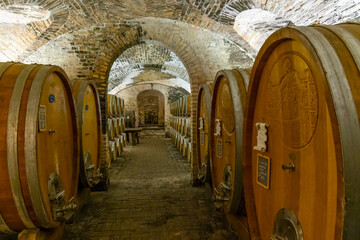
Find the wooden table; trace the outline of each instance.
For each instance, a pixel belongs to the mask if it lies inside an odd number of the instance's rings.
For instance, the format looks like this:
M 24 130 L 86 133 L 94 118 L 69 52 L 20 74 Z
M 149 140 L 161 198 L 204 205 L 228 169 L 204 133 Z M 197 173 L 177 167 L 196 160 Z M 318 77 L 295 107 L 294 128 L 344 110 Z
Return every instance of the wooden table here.
M 138 132 L 139 132 L 143 129 L 141 128 L 125 128 L 126 137 L 127 143 L 128 141 L 131 146 L 135 145 L 139 143 L 139 139 Z M 136 142 L 135 140 L 136 137 Z

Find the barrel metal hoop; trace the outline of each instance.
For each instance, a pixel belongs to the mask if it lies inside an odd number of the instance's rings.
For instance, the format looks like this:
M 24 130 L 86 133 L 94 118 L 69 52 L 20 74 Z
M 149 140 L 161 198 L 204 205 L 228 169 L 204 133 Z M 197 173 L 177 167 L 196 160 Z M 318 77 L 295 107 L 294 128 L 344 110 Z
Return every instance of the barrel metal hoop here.
M 360 181 L 358 177 L 358 172 L 360 172 L 360 165 L 357 160 L 360 147 L 360 132 L 353 129 L 360 129 L 359 119 L 354 116 L 358 116 L 357 110 L 354 101 L 349 101 L 349 96 L 353 95 L 347 78 L 345 72 L 333 46 L 329 42 L 321 33 L 314 28 L 309 28 L 299 27 L 295 28 L 304 35 L 308 37 L 308 41 L 312 44 L 324 68 L 327 72 L 325 73 L 328 80 L 329 87 L 336 115 L 340 135 L 342 155 L 342 159 L 344 170 L 344 191 L 345 199 L 344 206 L 339 206 L 344 209 L 342 236 L 344 240 L 353 239 L 358 236 L 358 232 L 360 220 L 360 215 L 358 214 L 360 210 Z
M 44 80 L 53 66 L 42 66 L 39 70 L 34 78 L 30 89 L 27 106 L 26 112 L 25 125 L 25 142 L 24 146 L 25 150 L 25 162 L 27 178 L 32 203 L 37 219 L 42 227 L 47 228 L 52 228 L 53 226 L 49 223 L 50 219 L 46 211 L 42 197 L 38 175 L 37 156 L 37 128 L 38 108 Z
M 30 74 L 37 65 L 27 65 L 21 72 L 18 76 L 15 82 L 9 106 L 8 120 L 7 125 L 7 159 L 9 175 L 10 184 L 12 191 L 13 198 L 19 215 L 21 220 L 27 228 L 34 228 L 36 227 L 33 222 L 26 207 L 22 192 L 19 173 L 19 169 L 17 155 L 18 146 L 17 139 L 18 125 L 20 106 L 21 102 L 21 98 L 24 88 L 26 82 Z
M 11 234 L 16 233 L 10 229 L 3 218 L 0 212 L 0 232 L 8 233 Z M 0 64 L 0 78 L 1 78 L 3 74 L 10 66 L 14 64 L 15 63 L 4 63 Z
M 228 79 L 232 99 L 234 103 L 233 105 L 234 107 L 235 129 L 235 145 L 236 149 L 235 160 L 235 168 L 233 171 L 234 177 L 234 182 L 233 191 L 231 197 L 232 201 L 231 202 L 231 206 L 229 206 L 229 212 L 234 214 L 237 210 L 242 197 L 243 189 L 242 166 L 242 148 L 243 138 L 242 140 L 243 131 L 242 127 L 243 127 L 244 116 L 243 115 L 244 111 L 241 100 L 240 91 L 237 80 L 233 72 L 229 70 L 224 70 Z

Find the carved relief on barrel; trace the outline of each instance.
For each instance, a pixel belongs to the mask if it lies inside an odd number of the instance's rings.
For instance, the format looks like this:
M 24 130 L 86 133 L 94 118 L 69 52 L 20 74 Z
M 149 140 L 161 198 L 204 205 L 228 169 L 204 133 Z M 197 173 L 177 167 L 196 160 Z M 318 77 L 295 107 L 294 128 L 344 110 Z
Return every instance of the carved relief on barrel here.
M 211 105 L 210 140 L 211 145 L 210 150 L 211 175 L 214 195 L 215 206 L 227 213 L 235 214 L 239 211 L 244 212 L 244 207 L 239 208 L 243 198 L 242 151 L 242 130 L 244 109 L 249 72 L 245 70 L 221 70 L 216 76 L 212 96 Z
M 321 240 L 334 239 L 358 239 L 360 216 L 360 181 L 358 175 L 360 171 L 360 163 L 355 156 L 360 156 L 360 128 L 359 121 L 360 71 L 360 26 L 356 24 L 343 24 L 336 26 L 293 27 L 279 30 L 267 38 L 256 59 L 250 81 L 246 119 L 244 126 L 245 136 L 244 148 L 245 196 L 250 229 L 254 239 L 317 239 Z

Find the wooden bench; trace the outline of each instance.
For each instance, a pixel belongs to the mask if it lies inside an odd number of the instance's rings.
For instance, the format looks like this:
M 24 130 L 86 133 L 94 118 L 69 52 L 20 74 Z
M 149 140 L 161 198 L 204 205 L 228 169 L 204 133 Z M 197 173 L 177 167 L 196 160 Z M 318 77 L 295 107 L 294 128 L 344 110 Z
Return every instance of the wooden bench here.
M 127 143 L 128 141 L 131 146 L 138 144 L 139 144 L 139 137 L 138 133 L 143 129 L 141 128 L 125 128 L 126 137 Z M 136 138 L 136 142 L 135 140 Z

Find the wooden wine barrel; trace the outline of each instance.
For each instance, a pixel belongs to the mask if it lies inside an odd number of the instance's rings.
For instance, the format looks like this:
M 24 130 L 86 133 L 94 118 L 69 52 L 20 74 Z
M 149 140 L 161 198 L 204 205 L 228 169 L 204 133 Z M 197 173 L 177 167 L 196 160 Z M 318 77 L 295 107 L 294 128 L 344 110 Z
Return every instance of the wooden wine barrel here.
M 186 137 L 185 136 L 184 141 L 183 149 L 182 153 L 185 158 L 187 155 L 188 148 L 189 142 L 190 139 Z
M 109 141 L 110 156 L 110 160 L 108 168 L 109 167 L 110 167 L 112 162 L 116 160 L 117 152 L 115 140 L 114 138 L 114 141 Z
M 178 107 L 178 116 L 182 116 L 183 112 L 183 98 L 182 97 L 177 101 L 179 102 Z
M 181 134 L 179 135 L 182 135 L 183 129 L 183 118 L 181 117 L 179 117 L 179 125 L 178 130 L 179 128 L 178 132 Z
M 124 117 L 125 113 L 125 106 L 124 99 L 122 99 L 120 100 L 121 106 L 121 116 Z
M 190 141 L 188 144 L 188 146 L 187 159 L 190 164 L 191 160 L 192 154 L 191 156 L 192 152 L 192 146 Z
M 175 129 L 178 133 L 180 130 L 180 118 L 178 117 L 176 117 L 175 124 Z
M 108 118 L 107 124 L 107 128 L 108 138 L 109 140 L 113 140 L 115 136 L 115 130 L 114 123 L 112 119 L 113 118 Z
M 135 121 L 136 123 L 135 115 L 135 111 L 133 110 L 127 110 L 126 113 L 126 128 L 135 128 Z
M 121 117 L 118 118 L 119 129 L 120 135 L 123 133 L 124 133 L 125 125 L 125 120 L 124 122 L 125 118 Z
M 184 112 L 185 108 L 184 110 L 185 102 L 185 96 L 182 96 L 180 99 L 180 116 L 184 116 Z
M 107 117 L 111 117 L 116 116 L 116 97 L 114 95 L 108 94 L 107 97 Z
M 92 81 L 77 80 L 72 88 L 73 95 L 75 99 L 78 115 L 80 143 L 80 180 L 84 187 L 93 187 L 100 181 L 100 168 L 101 164 L 100 160 L 101 144 L 101 114 L 99 96 L 95 83 Z
M 123 148 L 127 147 L 126 146 L 126 133 L 124 133 L 122 134 L 123 138 Z
M 74 206 L 70 203 L 76 195 L 79 177 L 79 139 L 77 125 L 75 105 L 68 79 L 64 71 L 60 68 L 55 66 L 35 65 L 28 65 L 17 63 L 0 63 L 0 107 L 1 111 L 0 158 L 0 197 L 1 201 L 0 208 L 0 231 L 7 233 L 18 232 L 28 228 L 44 228 L 49 229 L 58 227 L 72 215 L 70 210 L 67 215 L 61 210 L 57 216 L 52 213 L 67 206 L 71 210 Z M 59 201 L 54 199 L 58 193 Z
M 210 140 L 210 146 L 211 171 L 212 183 L 216 207 L 227 213 L 235 214 L 243 197 L 242 166 L 242 130 L 243 122 L 244 106 L 246 99 L 246 91 L 249 79 L 249 73 L 245 70 L 222 70 L 216 75 L 212 97 L 211 113 Z
M 121 99 L 119 97 L 115 96 L 116 102 L 116 117 L 120 117 L 121 113 Z
M 210 152 L 209 154 L 210 147 L 210 138 L 209 133 L 210 135 L 209 127 L 210 129 L 211 107 L 211 102 L 212 92 L 213 86 L 208 84 L 201 84 L 198 94 L 198 98 L 197 113 L 196 117 L 197 121 L 196 129 L 197 133 L 196 152 L 198 160 L 198 170 L 199 168 L 198 177 L 202 182 L 210 182 L 211 178 L 210 159 Z
M 114 139 L 115 143 L 116 155 L 119 156 L 120 156 L 122 152 L 122 148 L 120 140 L 120 137 L 115 137 Z
M 176 111 L 176 102 L 172 102 L 170 105 L 170 111 L 171 115 L 175 115 Z
M 124 151 L 126 138 L 126 135 L 122 134 L 121 134 L 120 138 L 120 142 L 122 150 L 123 151 Z
M 114 133 L 115 137 L 118 137 L 120 133 L 120 127 L 118 122 L 118 118 L 117 117 L 113 117 L 115 118 L 112 118 L 114 129 Z
M 292 239 L 341 239 L 346 240 L 359 238 L 360 220 L 360 160 L 360 126 L 359 122 L 360 104 L 360 24 L 342 24 L 335 26 L 294 27 L 281 29 L 270 36 L 263 45 L 256 59 L 250 81 L 248 109 L 244 127 L 245 135 L 244 149 L 245 163 L 245 192 L 249 217 L 249 224 L 254 239 L 267 239 L 273 237 Z
M 185 96 L 184 97 L 184 108 L 183 112 L 184 116 L 191 116 L 191 95 L 187 95 Z

